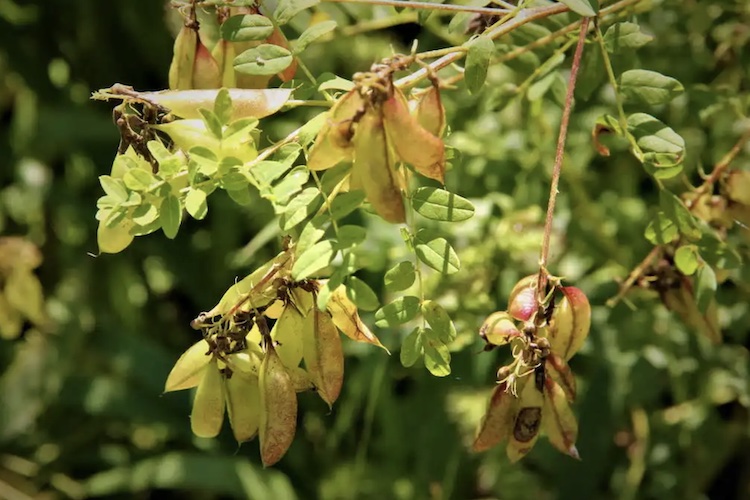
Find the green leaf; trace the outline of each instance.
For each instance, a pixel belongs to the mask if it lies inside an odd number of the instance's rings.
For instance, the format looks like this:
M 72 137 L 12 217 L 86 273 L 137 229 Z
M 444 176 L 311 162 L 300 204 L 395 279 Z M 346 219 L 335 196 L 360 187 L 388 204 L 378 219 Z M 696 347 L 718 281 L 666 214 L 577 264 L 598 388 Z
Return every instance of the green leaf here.
M 137 225 L 142 226 L 147 226 L 152 223 L 156 221 L 159 217 L 159 211 L 156 206 L 150 203 L 145 203 L 134 210 L 132 214 L 132 219 Z
M 704 263 L 697 271 L 695 279 L 695 296 L 697 305 L 701 313 L 705 314 L 715 294 L 717 287 L 717 282 L 714 270 L 708 265 Z
M 256 129 L 259 122 L 257 118 L 251 117 L 244 118 L 241 118 L 230 123 L 223 132 L 222 145 L 237 145 L 246 142 L 251 132 Z
M 376 294 L 365 282 L 354 276 L 350 276 L 346 284 L 347 285 L 346 292 L 348 297 L 356 304 L 358 308 L 367 311 L 371 311 L 377 309 L 380 303 Z
M 317 243 L 299 255 L 292 268 L 291 274 L 293 279 L 297 281 L 308 278 L 328 266 L 331 262 L 336 252 L 335 247 L 335 242 L 329 240 L 325 240 Z
M 177 234 L 181 221 L 182 211 L 179 200 L 176 196 L 170 194 L 163 199 L 159 210 L 159 216 L 162 229 L 166 237 L 173 240 Z
M 173 156 L 159 140 L 152 140 L 147 143 L 147 147 L 149 151 L 161 166 L 161 164 L 168 161 Z
M 318 90 L 322 91 L 329 90 L 341 90 L 347 92 L 354 89 L 354 83 L 351 81 L 338 76 L 335 76 L 332 78 L 324 81 L 318 86 Z
M 426 218 L 436 220 L 453 222 L 462 221 L 471 218 L 474 213 L 474 207 L 468 200 L 446 190 L 432 187 L 421 187 L 414 191 L 411 198 L 413 209 Z
M 232 113 L 232 100 L 228 90 L 225 88 L 221 88 L 217 94 L 214 104 L 214 108 L 213 112 L 222 126 L 229 123 Z
M 422 313 L 428 323 L 441 342 L 447 344 L 456 339 L 456 329 L 449 315 L 441 305 L 434 301 L 429 300 L 422 303 Z
M 274 31 L 273 22 L 268 17 L 261 15 L 254 14 L 250 15 L 239 15 L 233 16 L 226 20 L 221 26 L 221 37 L 225 40 L 232 42 L 241 42 L 266 40 Z
M 419 259 L 430 267 L 444 274 L 449 275 L 457 272 L 460 268 L 460 262 L 458 256 L 455 251 L 445 238 L 440 237 L 436 237 L 429 231 L 424 229 L 420 229 L 415 236 L 415 251 Z
M 185 207 L 188 213 L 196 220 L 202 220 L 207 214 L 208 210 L 206 193 L 200 189 L 193 189 L 195 188 L 189 190 L 185 200 Z
M 595 17 L 599 11 L 599 5 L 598 0 L 560 0 L 560 4 L 561 2 L 570 8 L 570 10 L 584 17 Z
M 291 197 L 300 191 L 309 178 L 309 172 L 305 166 L 298 166 L 293 169 L 285 176 L 283 180 L 273 187 L 272 192 L 272 201 L 278 204 L 285 205 Z
M 199 111 L 207 128 L 217 139 L 221 140 L 223 136 L 222 125 L 221 121 L 218 117 L 213 111 L 206 109 L 201 108 Z
M 423 341 L 424 351 L 424 362 L 425 366 L 434 376 L 443 377 L 449 375 L 451 372 L 450 362 L 451 358 L 450 351 L 446 345 L 436 340 L 430 338 L 432 332 L 429 329 L 425 329 L 425 340 Z
M 696 220 L 680 199 L 672 193 L 665 190 L 661 190 L 660 195 L 660 205 L 667 217 L 674 221 L 680 233 L 691 239 L 699 239 L 702 233 Z
M 416 272 L 414 264 L 409 261 L 402 261 L 387 271 L 384 277 L 384 282 L 387 289 L 392 292 L 401 291 L 411 287 L 416 278 Z
M 623 73 L 620 78 L 620 89 L 624 96 L 629 100 L 640 102 L 650 105 L 656 105 L 665 104 L 684 92 L 684 88 L 682 84 L 674 78 L 668 77 L 657 72 L 646 70 L 630 70 Z
M 684 139 L 669 127 L 657 119 L 650 115 L 643 113 L 636 113 L 627 117 L 628 128 L 629 132 L 634 136 L 639 147 L 643 150 L 649 152 L 672 154 L 676 159 L 680 160 L 684 152 L 685 144 Z
M 313 25 L 308 28 L 300 35 L 298 39 L 292 42 L 292 51 L 294 55 L 297 55 L 304 51 L 308 46 L 319 38 L 334 30 L 337 26 L 336 22 L 332 20 L 328 20 Z
M 640 31 L 639 25 L 629 22 L 616 23 L 609 27 L 603 37 L 605 46 L 608 52 L 614 53 L 621 49 L 636 49 L 641 47 L 652 41 L 653 37 Z
M 288 231 L 315 213 L 322 203 L 322 199 L 317 188 L 307 188 L 292 199 L 284 211 L 281 220 L 281 226 L 284 231 Z
M 492 40 L 485 36 L 480 36 L 469 41 L 466 45 L 467 49 L 466 61 L 464 71 L 464 78 L 469 92 L 473 94 L 479 91 L 485 82 L 490 61 L 494 51 L 494 44 Z
M 113 199 L 115 203 L 120 203 L 125 202 L 128 198 L 128 192 L 123 181 L 107 175 L 103 175 L 99 177 L 99 181 L 105 193 Z
M 126 172 L 123 178 L 123 182 L 127 188 L 136 191 L 142 191 L 147 190 L 150 186 L 159 180 L 150 172 L 139 168 L 135 168 Z
M 266 186 L 270 185 L 275 180 L 282 176 L 290 167 L 282 163 L 275 161 L 269 161 L 265 160 L 256 164 L 250 169 L 250 173 L 256 180 L 259 185 Z
M 330 203 L 330 214 L 332 219 L 336 220 L 340 219 L 354 211 L 357 208 L 364 202 L 365 196 L 364 192 L 360 190 L 338 194 Z
M 338 228 L 337 236 L 339 249 L 343 249 L 352 247 L 361 243 L 366 239 L 367 232 L 366 229 L 360 226 L 350 225 L 345 225 Z
M 280 0 L 274 12 L 273 17 L 279 25 L 283 25 L 289 22 L 295 15 L 304 10 L 314 6 L 320 3 L 320 0 Z
M 321 239 L 325 233 L 326 227 L 329 220 L 327 216 L 323 215 L 320 215 L 315 217 L 305 225 L 296 243 L 296 251 L 301 254 Z
M 418 297 L 412 296 L 404 296 L 396 299 L 380 308 L 375 314 L 376 325 L 381 328 L 396 326 L 407 322 L 415 318 L 419 311 L 420 301 Z
M 234 202 L 242 206 L 248 206 L 252 203 L 254 199 L 252 196 L 248 187 L 245 187 L 237 189 L 226 189 L 227 193 Z
M 645 231 L 645 236 L 648 241 L 655 245 L 661 245 L 669 243 L 676 239 L 679 233 L 677 226 L 674 221 L 669 218 L 664 212 L 659 212 L 654 220 L 650 222 Z
M 211 178 L 218 170 L 218 158 L 215 152 L 203 146 L 196 146 L 189 149 L 190 161 L 196 165 L 199 172 Z
M 250 75 L 274 75 L 286 69 L 293 62 L 293 56 L 289 50 L 280 46 L 271 44 L 262 44 L 258 46 L 247 50 L 234 58 L 234 67 L 237 72 Z
M 400 360 L 403 366 L 408 368 L 414 365 L 424 351 L 423 342 L 423 328 L 417 327 L 408 335 L 407 335 L 402 344 L 400 352 Z
M 227 191 L 237 191 L 244 190 L 248 188 L 248 179 L 241 173 L 235 169 L 234 169 L 221 176 L 220 181 L 220 186 Z
M 677 267 L 682 273 L 689 276 L 695 273 L 699 265 L 699 256 L 697 248 L 695 245 L 684 245 L 676 250 L 674 259 Z

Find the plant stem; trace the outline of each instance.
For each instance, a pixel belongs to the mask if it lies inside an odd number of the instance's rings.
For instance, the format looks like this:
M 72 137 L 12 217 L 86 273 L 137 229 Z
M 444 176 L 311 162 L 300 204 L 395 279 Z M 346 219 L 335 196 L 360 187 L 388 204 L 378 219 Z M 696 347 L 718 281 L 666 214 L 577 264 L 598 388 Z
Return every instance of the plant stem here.
M 348 37 L 372 31 L 389 28 L 397 25 L 417 22 L 418 16 L 415 12 L 403 12 L 398 14 L 384 18 L 360 22 L 356 24 L 342 28 L 341 35 Z
M 491 8 L 444 4 L 431 3 L 418 1 L 392 0 L 322 0 L 323 2 L 336 3 L 356 3 L 378 5 L 391 6 L 401 8 L 423 9 L 440 11 L 457 12 L 470 12 L 491 15 L 497 15 L 506 13 L 508 9 Z
M 616 296 L 608 300 L 606 304 L 609 307 L 613 307 L 621 300 L 634 284 L 639 277 L 643 274 L 645 270 L 659 254 L 661 250 L 661 246 L 655 246 L 649 253 L 631 272 L 626 281 L 624 282 Z
M 551 183 L 542 245 L 539 264 L 540 269 L 537 289 L 540 299 L 546 295 L 547 273 L 546 268 L 555 207 L 564 154 L 568 126 L 573 103 L 573 97 L 582 54 L 588 30 L 589 18 L 584 18 L 581 23 L 578 40 L 572 64 L 559 132 Z
M 719 179 L 723 172 L 728 168 L 731 163 L 737 156 L 748 141 L 750 141 L 750 129 L 748 129 L 737 141 L 734 145 L 721 159 L 714 167 L 711 173 L 706 178 L 703 184 L 694 192 L 697 194 L 708 192 L 711 188 Z

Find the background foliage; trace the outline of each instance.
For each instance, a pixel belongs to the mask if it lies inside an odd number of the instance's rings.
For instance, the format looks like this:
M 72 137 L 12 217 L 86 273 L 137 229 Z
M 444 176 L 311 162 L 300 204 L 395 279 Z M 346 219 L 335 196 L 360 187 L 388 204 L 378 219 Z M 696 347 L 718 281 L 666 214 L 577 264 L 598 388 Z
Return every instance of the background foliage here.
M 490 69 L 486 86 L 474 95 L 463 87 L 443 93 L 452 134 L 447 141 L 459 151 L 445 184 L 477 206 L 476 217 L 448 229 L 462 261 L 462 271 L 448 277 L 430 276 L 427 293 L 448 307 L 458 327 L 450 378 L 436 378 L 420 367 L 402 368 L 396 353 L 406 330 L 375 331 L 395 355 L 348 341 L 344 393 L 331 413 L 314 394 L 302 395 L 298 435 L 289 453 L 275 469 L 262 470 L 255 445 L 237 448 L 228 430 L 217 440 L 194 439 L 189 428 L 189 393 L 161 394 L 166 375 L 179 354 L 196 339 L 189 320 L 216 301 L 231 283 L 276 253 L 279 244 L 270 206 L 261 200 L 241 209 L 222 192 L 215 194 L 205 221 L 188 220 L 174 241 L 155 235 L 139 238 L 122 254 L 91 258 L 96 249 L 95 202 L 101 194 L 97 176 L 108 173 L 118 140 L 109 105 L 89 102 L 89 91 L 123 81 L 139 89 L 164 89 L 172 45 L 162 3 L 144 0 L 111 3 L 91 0 L 12 3 L 0 1 L 0 233 L 25 236 L 41 248 L 44 262 L 35 271 L 43 286 L 49 320 L 40 327 L 27 322 L 21 338 L 0 340 L 0 497 L 149 497 L 166 494 L 182 498 L 746 498 L 748 494 L 748 404 L 749 273 L 747 266 L 734 270 L 718 292 L 724 345 L 711 346 L 663 308 L 655 294 L 636 291 L 612 309 L 604 303 L 617 293 L 618 284 L 652 247 L 642 234 L 659 206 L 656 184 L 621 145 L 607 158 L 597 157 L 590 135 L 597 116 L 615 112 L 605 73 L 592 43 L 586 49 L 571 127 L 553 240 L 551 269 L 586 291 L 594 308 L 592 334 L 572 366 L 579 379 L 580 463 L 554 452 L 545 440 L 521 464 L 509 465 L 502 447 L 478 456 L 467 449 L 504 352 L 477 354 L 483 346 L 475 331 L 489 312 L 504 308 L 510 288 L 518 278 L 535 271 L 561 105 L 558 91 L 513 97 L 508 89 L 520 84 L 553 53 L 551 47 Z M 686 138 L 686 172 L 697 185 L 699 169 L 710 170 L 748 126 L 750 7 L 742 0 L 707 2 L 667 0 L 650 2 L 636 20 L 654 41 L 613 61 L 616 71 L 644 67 L 681 80 L 687 91 L 670 104 L 649 110 Z M 340 23 L 336 38 L 309 47 L 302 59 L 317 75 L 327 71 L 348 76 L 396 50 L 406 53 L 414 37 L 422 50 L 442 47 L 463 35 L 446 29 L 450 17 L 434 14 L 420 26 L 415 15 L 380 6 L 321 4 L 317 9 Z M 397 229 L 354 213 L 357 222 L 370 224 L 365 250 L 368 266 L 357 275 L 383 295 L 382 273 L 405 256 Z M 320 110 L 300 107 L 264 120 L 263 131 L 271 140 L 281 139 Z M 573 15 L 520 29 L 498 43 L 524 45 Z M 355 37 L 367 21 L 395 16 L 412 22 Z M 730 236 L 746 254 L 748 229 L 737 224 Z M 302 32 L 309 19 L 302 15 L 286 27 L 290 39 Z M 732 167 L 750 169 L 747 147 Z

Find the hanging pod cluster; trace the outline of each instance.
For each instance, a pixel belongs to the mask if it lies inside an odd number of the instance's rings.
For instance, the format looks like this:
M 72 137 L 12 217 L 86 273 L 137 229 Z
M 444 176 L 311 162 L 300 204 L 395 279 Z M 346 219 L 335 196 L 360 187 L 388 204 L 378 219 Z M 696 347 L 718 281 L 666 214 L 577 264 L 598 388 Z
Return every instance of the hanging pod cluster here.
M 327 119 L 308 154 L 308 168 L 313 171 L 324 170 L 344 161 L 353 163 L 348 185 L 351 190 L 363 190 L 373 209 L 387 221 L 397 223 L 405 222 L 405 210 L 402 192 L 406 187 L 406 175 L 403 164 L 411 165 L 420 174 L 443 183 L 445 168 L 445 148 L 441 137 L 445 127 L 445 118 L 437 81 L 423 94 L 412 112 L 405 96 L 393 83 L 393 73 L 414 61 L 404 56 L 397 56 L 372 67 L 370 72 L 354 74 L 354 88 L 339 98 L 327 115 Z
M 590 329 L 591 309 L 585 294 L 578 288 L 561 286 L 559 278 L 549 277 L 551 288 L 547 294 L 539 294 L 537 288 L 539 275 L 535 274 L 525 278 L 515 285 L 510 295 L 508 310 L 492 313 L 480 327 L 480 334 L 487 344 L 486 351 L 499 346 L 510 345 L 514 361 L 498 370 L 498 384 L 493 391 L 484 416 L 477 431 L 473 446 L 474 451 L 484 451 L 507 440 L 506 452 L 511 461 L 518 461 L 531 450 L 542 432 L 546 434 L 552 445 L 560 451 L 575 458 L 580 458 L 575 446 L 578 430 L 578 424 L 570 405 L 576 394 L 575 378 L 566 362 L 582 347 Z
M 272 45 L 288 49 L 290 44 L 283 33 L 273 20 L 263 15 L 256 6 L 246 7 L 216 8 L 214 18 L 207 18 L 202 22 L 212 22 L 214 29 L 201 29 L 194 7 L 188 7 L 184 22 L 177 35 L 174 43 L 173 56 L 169 71 L 169 88 L 173 90 L 232 88 L 263 89 L 267 87 L 270 79 L 275 74 L 284 82 L 291 80 L 296 73 L 297 63 L 295 59 L 289 57 L 289 64 L 278 73 L 248 75 L 236 70 L 236 57 L 244 52 L 262 45 Z M 214 32 L 220 33 L 219 39 L 211 39 L 210 34 Z M 242 34 L 237 33 L 244 27 Z
M 343 287 L 334 290 L 325 311 L 316 308 L 316 296 L 321 283 L 313 280 L 291 281 L 290 271 L 294 261 L 293 248 L 289 248 L 229 289 L 213 309 L 198 316 L 190 325 L 201 331 L 203 338 L 188 349 L 177 361 L 166 381 L 165 392 L 196 388 L 191 417 L 191 428 L 197 436 L 209 438 L 219 435 L 227 412 L 234 436 L 241 443 L 259 437 L 261 456 L 264 466 L 272 465 L 283 457 L 293 440 L 297 422 L 297 393 L 313 389 L 330 407 L 340 395 L 344 372 L 344 356 L 339 330 L 352 339 L 383 347 L 378 340 L 360 320 L 355 306 L 348 298 Z

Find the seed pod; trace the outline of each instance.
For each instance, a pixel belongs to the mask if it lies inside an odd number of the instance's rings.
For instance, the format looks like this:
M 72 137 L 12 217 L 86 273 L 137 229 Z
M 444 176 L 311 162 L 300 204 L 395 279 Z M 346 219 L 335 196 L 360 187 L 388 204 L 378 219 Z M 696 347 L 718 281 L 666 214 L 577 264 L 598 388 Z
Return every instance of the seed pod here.
M 270 36 L 266 39 L 266 43 L 276 45 L 287 49 L 291 49 L 287 38 L 277 25 L 274 22 L 274 30 Z M 287 82 L 293 79 L 296 73 L 298 63 L 296 58 L 293 58 L 291 64 L 285 69 L 277 75 L 282 82 Z
M 520 321 L 530 321 L 538 310 L 538 305 L 535 286 L 531 285 L 517 290 L 515 294 L 511 293 L 512 297 L 509 302 L 509 306 L 508 311 L 513 318 Z
M 334 166 L 342 161 L 351 161 L 353 150 L 351 144 L 353 128 L 353 119 L 357 112 L 364 107 L 364 103 L 358 91 L 354 89 L 338 99 L 327 115 L 326 121 L 317 136 L 309 152 L 307 165 L 309 169 L 315 171 L 324 170 Z
M 296 367 L 300 364 L 303 356 L 303 338 L 313 327 L 313 316 L 310 314 L 304 317 L 294 304 L 288 303 L 271 331 L 271 335 L 274 341 L 277 342 L 276 350 L 284 365 L 289 369 Z M 311 301 L 311 294 L 305 292 L 305 308 L 309 308 Z
M 405 223 L 405 216 L 404 203 L 398 185 L 392 154 L 385 131 L 382 116 L 378 110 L 370 109 L 361 118 L 354 136 L 354 161 L 352 173 L 352 182 L 360 184 L 373 208 L 376 212 L 387 221 L 394 223 Z
M 339 396 L 343 381 L 344 369 L 344 361 L 343 350 L 339 334 L 330 316 L 325 312 L 321 312 L 315 306 L 311 313 L 314 319 L 314 327 L 311 331 L 307 331 L 304 337 L 304 356 L 305 366 L 320 396 L 330 407 Z
M 576 396 L 576 383 L 575 378 L 567 362 L 560 356 L 554 353 L 550 353 L 546 358 L 546 370 L 547 374 L 554 381 L 561 386 L 566 396 L 569 401 L 574 401 Z
M 560 287 L 564 297 L 555 308 L 547 332 L 547 336 L 551 344 L 552 352 L 559 354 L 566 362 L 580 349 L 590 330 L 591 314 L 590 304 L 584 293 L 576 287 Z
M 304 368 L 298 366 L 288 370 L 294 388 L 297 393 L 315 389 L 315 386 L 310 375 Z
M 234 372 L 230 378 L 226 380 L 226 397 L 227 411 L 235 439 L 240 443 L 251 440 L 257 433 L 259 428 L 261 411 L 259 381 L 257 375 L 250 375 L 240 372 Z
M 491 314 L 484 322 L 480 328 L 479 335 L 489 344 L 495 346 L 500 346 L 509 343 L 513 338 L 517 338 L 521 336 L 521 332 L 519 331 L 509 313 L 505 311 L 499 311 Z
M 332 292 L 330 299 L 327 305 L 327 309 L 331 316 L 335 326 L 351 339 L 356 341 L 369 343 L 387 350 L 379 340 L 361 320 L 355 304 L 350 300 L 346 294 L 346 287 L 342 284 Z
M 509 436 L 514 424 L 514 418 L 517 407 L 518 399 L 508 392 L 506 383 L 501 383 L 495 387 L 489 400 L 486 411 L 478 428 L 475 439 L 472 446 L 473 451 L 478 452 L 485 451 L 499 444 Z
M 197 386 L 200 382 L 203 376 L 203 371 L 207 366 L 211 360 L 211 356 L 207 355 L 209 350 L 209 345 L 205 340 L 201 339 L 181 355 L 169 374 L 166 381 L 164 392 L 168 392 L 192 388 Z
M 563 453 L 580 460 L 580 456 L 575 445 L 578 432 L 578 424 L 575 415 L 570 407 L 564 390 L 551 378 L 547 377 L 545 382 L 544 391 L 545 395 L 542 418 L 545 433 L 553 446 Z
M 420 126 L 438 138 L 442 137 L 445 130 L 446 123 L 445 116 L 445 110 L 442 104 L 439 88 L 433 85 L 424 92 L 419 101 L 416 108 L 416 119 Z
M 173 56 L 169 71 L 169 88 L 173 90 L 188 90 L 192 88 L 193 72 L 198 41 L 198 33 L 194 28 L 183 25 L 178 33 L 174 43 L 173 52 Z
M 405 98 L 400 90 L 396 88 L 393 93 L 383 104 L 383 119 L 389 142 L 395 150 L 399 159 L 414 166 L 417 171 L 425 176 L 444 183 L 445 159 L 444 145 L 441 139 L 424 129 L 409 111 Z
M 263 354 L 258 346 L 256 351 L 251 344 L 248 349 L 249 350 L 231 354 L 227 358 L 227 363 L 233 372 L 242 374 L 246 376 L 253 376 L 257 377 L 259 375 L 260 359 Z
M 232 103 L 232 114 L 230 121 L 247 117 L 263 118 L 277 112 L 287 101 L 291 94 L 291 89 L 246 89 L 232 88 L 228 90 Z M 212 90 L 173 90 L 137 93 L 138 98 L 160 105 L 168 109 L 177 116 L 188 119 L 201 119 L 199 108 L 212 109 L 219 89 Z
M 523 384 L 523 388 L 519 388 L 520 399 L 518 403 L 518 410 L 515 415 L 512 431 L 509 435 L 509 440 L 506 451 L 511 462 L 515 462 L 521 459 L 531 450 L 538 439 L 542 421 L 542 410 L 544 403 L 543 393 L 539 391 L 531 377 L 527 376 L 519 381 L 519 385 Z
M 209 50 L 202 42 L 199 35 L 197 42 L 195 59 L 193 68 L 192 89 L 217 89 L 221 87 L 222 75 L 221 69 Z
M 293 440 L 296 431 L 297 405 L 296 394 L 289 374 L 275 350 L 274 346 L 269 343 L 265 357 L 261 365 L 259 379 L 261 412 L 259 427 L 259 434 L 261 458 L 264 466 L 270 466 L 279 461 L 287 451 Z
M 725 192 L 727 197 L 732 201 L 746 206 L 750 206 L 750 171 L 746 170 L 731 170 L 726 178 Z
M 215 358 L 206 367 L 202 378 L 199 384 L 195 396 L 191 416 L 191 430 L 197 437 L 212 438 L 218 435 L 223 423 L 225 407 L 225 393 L 224 378 L 219 369 Z
M 236 88 L 236 78 L 233 63 L 235 55 L 235 48 L 233 43 L 226 40 L 220 39 L 217 43 L 212 52 L 212 55 L 216 61 L 221 75 L 221 87 L 230 88 Z

